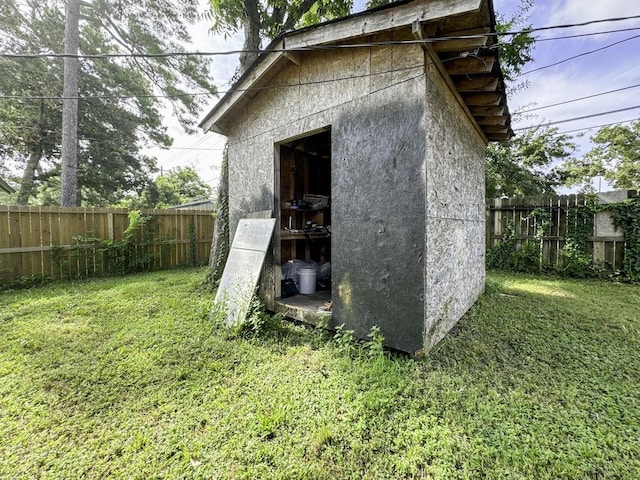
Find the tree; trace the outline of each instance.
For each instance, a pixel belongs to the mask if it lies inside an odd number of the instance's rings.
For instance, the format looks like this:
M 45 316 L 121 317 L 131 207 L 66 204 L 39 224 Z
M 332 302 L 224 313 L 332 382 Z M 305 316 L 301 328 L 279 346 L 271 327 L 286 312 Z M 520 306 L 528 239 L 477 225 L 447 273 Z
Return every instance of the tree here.
M 175 115 L 187 131 L 194 131 L 198 113 L 207 98 L 186 93 L 195 91 L 215 92 L 209 78 L 209 62 L 198 56 L 170 56 L 150 57 L 128 56 L 115 58 L 82 58 L 80 64 L 78 118 L 78 192 L 81 203 L 96 205 L 112 204 L 130 192 L 140 192 L 148 184 L 155 169 L 155 160 L 140 153 L 144 147 L 171 145 L 159 112 L 164 101 L 153 95 L 166 95 Z M 4 124 L 0 136 L 0 150 L 13 165 L 24 172 L 18 202 L 25 203 L 36 194 L 36 188 L 50 190 L 59 186 L 61 127 L 62 60 L 39 57 L 35 58 L 0 58 L 0 95 L 19 97 L 0 100 L 0 120 Z M 189 38 L 186 25 L 197 18 L 197 0 L 155 2 L 150 0 L 132 3 L 117 1 L 95 0 L 84 13 L 80 25 L 80 53 L 93 55 L 132 54 L 158 54 L 184 50 Z M 0 50 L 6 53 L 38 54 L 60 52 L 64 33 L 63 1 L 59 0 L 36 2 L 32 0 L 0 0 Z
M 213 22 L 212 28 L 215 32 L 225 34 L 243 31 L 244 37 L 243 52 L 240 56 L 240 74 L 245 71 L 257 57 L 263 38 L 273 39 L 283 32 L 297 26 L 314 24 L 322 21 L 347 15 L 353 6 L 353 0 L 296 0 L 292 1 L 270 0 L 263 2 L 256 0 L 241 1 L 237 0 L 210 0 L 211 8 L 209 17 Z
M 64 207 L 76 206 L 77 198 L 77 146 L 78 140 L 77 136 L 78 116 L 78 83 L 79 61 L 76 57 L 79 47 L 79 34 L 80 0 L 66 0 L 65 21 L 64 51 L 66 55 L 64 59 L 63 76 L 62 120 L 61 145 L 61 188 L 60 205 Z
M 558 135 L 556 128 L 539 127 L 535 129 L 530 129 L 506 142 L 489 144 L 486 151 L 485 175 L 486 179 L 486 197 L 491 198 L 503 196 L 513 196 L 547 194 L 554 193 L 554 187 L 558 185 L 559 179 L 553 168 L 554 163 L 568 159 L 575 149 L 570 137 L 566 135 Z
M 228 191 L 229 185 L 228 152 L 228 148 L 225 147 L 221 169 L 221 174 L 216 203 L 216 214 L 214 224 L 214 234 L 210 251 L 209 268 L 205 282 L 212 289 L 222 276 L 226 262 L 230 247 L 229 202 Z
M 532 27 L 529 23 L 529 11 L 533 6 L 535 0 L 521 0 L 521 2 L 512 15 L 508 17 L 497 13 L 496 31 L 500 33 L 515 32 L 512 35 L 499 37 L 499 52 L 502 70 L 504 76 L 507 81 L 514 81 L 522 71 L 522 67 L 533 60 L 532 52 L 535 45 L 535 40 L 530 31 Z M 516 90 L 527 87 L 527 83 L 522 83 L 511 88 Z
M 640 119 L 630 125 L 603 126 L 591 140 L 596 146 L 580 159 L 573 159 L 567 162 L 558 169 L 559 176 L 563 184 L 569 186 L 578 185 L 587 190 L 591 189 L 591 181 L 598 176 L 603 177 L 617 189 L 640 189 Z
M 202 180 L 195 169 L 191 167 L 177 167 L 172 169 L 165 175 L 159 176 L 144 189 L 140 196 L 126 200 L 123 204 L 128 207 L 137 209 L 146 208 L 163 208 L 188 202 L 197 198 L 207 197 L 211 197 L 211 187 Z
M 34 193 L 37 170 L 43 167 L 42 162 L 43 158 L 51 158 L 59 154 L 59 142 L 53 134 L 53 125 L 60 125 L 60 105 L 53 97 L 60 95 L 61 90 L 62 62 L 51 62 L 44 58 L 35 58 L 28 61 L 21 61 L 17 59 L 3 58 L 0 62 L 0 93 L 9 96 L 21 96 L 25 98 L 5 99 L 0 100 L 0 153 L 6 165 L 17 166 L 23 171 L 21 184 L 17 199 L 18 203 L 25 204 Z M 12 2 L 3 0 L 0 3 L 0 15 L 3 19 L 0 29 L 0 49 L 4 52 L 13 52 L 17 53 L 38 52 L 40 43 L 49 43 L 52 36 L 62 38 L 61 24 L 55 21 L 53 13 L 48 7 L 37 11 L 34 6 L 30 11 L 25 11 L 27 6 L 20 8 Z M 58 26 L 58 31 L 54 31 L 54 26 Z

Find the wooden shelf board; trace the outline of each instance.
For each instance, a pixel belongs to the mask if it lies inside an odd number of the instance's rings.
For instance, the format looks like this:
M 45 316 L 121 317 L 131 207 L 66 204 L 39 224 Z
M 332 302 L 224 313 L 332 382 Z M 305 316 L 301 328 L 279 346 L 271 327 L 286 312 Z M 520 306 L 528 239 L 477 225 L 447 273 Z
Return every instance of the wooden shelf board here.
M 311 233 L 307 234 L 303 233 L 298 233 L 280 232 L 280 240 L 293 240 L 306 239 L 310 238 L 313 239 L 328 238 L 331 234 L 323 233 Z

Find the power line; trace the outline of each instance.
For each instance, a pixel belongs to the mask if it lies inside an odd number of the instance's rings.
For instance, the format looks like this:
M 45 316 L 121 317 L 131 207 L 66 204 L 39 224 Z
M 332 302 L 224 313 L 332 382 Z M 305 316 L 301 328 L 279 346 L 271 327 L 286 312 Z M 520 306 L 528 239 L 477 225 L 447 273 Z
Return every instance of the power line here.
M 179 94 L 118 95 L 91 95 L 74 97 L 54 96 L 6 95 L 0 95 L 0 99 L 33 100 L 57 100 L 76 99 L 80 100 L 97 99 L 126 99 L 149 98 L 163 98 L 167 99 L 200 96 L 206 96 L 229 93 L 228 90 L 213 92 L 187 92 Z M 450 37 L 444 37 L 421 40 L 382 42 L 364 44 L 323 46 L 317 47 L 322 49 L 341 48 L 352 46 L 368 46 L 423 43 L 432 41 L 452 39 L 469 38 L 492 35 L 494 34 L 481 34 L 468 36 Z M 274 88 L 284 88 L 294 86 L 310 85 L 370 76 L 388 74 L 392 70 L 370 74 L 311 82 L 302 82 L 290 85 L 276 85 L 264 87 L 254 87 L 247 89 L 237 89 L 234 91 L 256 91 Z M 640 37 L 637 35 L 591 51 L 567 58 L 555 63 L 522 73 L 518 77 L 540 70 L 552 67 L 570 60 L 606 49 L 621 43 Z M 540 27 L 539 29 L 523 30 L 528 32 L 556 28 L 565 28 L 609 21 L 616 21 L 639 18 L 640 16 L 597 20 L 580 24 L 561 25 L 550 27 Z M 184 55 L 192 54 L 197 55 L 207 55 L 207 52 L 176 52 L 178 53 L 156 54 L 161 56 Z M 146 56 L 142 54 L 118 54 L 114 56 Z M 606 32 L 596 32 L 578 36 L 596 35 Z M 0 57 L 12 56 L 14 54 L 4 54 L 0 53 Z M 396 69 L 395 71 L 417 68 L 416 66 L 402 69 Z M 576 36 L 558 37 L 553 39 L 572 38 Z M 513 34 L 519 32 L 504 32 L 499 34 Z M 442 63 L 459 57 L 441 60 Z M 292 51 L 291 49 L 269 51 Z M 37 54 L 41 56 L 48 56 L 48 54 Z M 497 48 L 497 44 L 489 48 Z M 632 30 L 640 29 L 638 26 Z M 239 50 L 231 52 L 243 52 Z M 208 52 L 214 55 L 216 52 Z M 226 54 L 227 52 L 217 52 Z M 28 55 L 24 58 L 33 56 Z
M 544 109 L 562 105 L 596 97 L 618 92 L 640 87 L 640 84 L 636 84 L 634 85 L 620 88 L 590 95 L 569 100 L 547 105 L 524 110 L 518 113 L 527 113 Z
M 564 135 L 572 133 L 586 131 L 609 126 L 617 125 L 621 125 L 627 123 L 638 121 L 638 117 L 626 120 L 597 125 L 589 127 L 577 129 L 570 130 L 553 134 L 555 136 Z
M 177 150 L 198 151 L 221 151 L 225 149 L 221 148 L 204 148 L 184 147 L 169 147 L 169 148 L 165 150 Z
M 530 70 L 522 73 L 516 76 L 515 78 L 518 78 L 528 74 L 559 65 L 568 61 L 598 52 L 609 48 L 617 45 L 640 37 L 640 35 L 636 35 L 613 43 L 590 51 L 584 52 L 580 54 L 566 58 L 557 62 Z
M 555 41 L 560 40 L 580 38 L 601 35 L 626 32 L 631 31 L 635 31 L 640 30 L 640 27 L 629 27 L 629 28 L 610 30 L 605 31 L 593 32 L 581 34 L 568 35 L 556 37 L 536 38 L 535 41 L 538 42 Z
M 540 27 L 530 30 L 533 31 L 543 31 L 547 30 L 569 28 L 585 26 L 601 23 L 614 22 L 636 19 L 640 18 L 640 15 L 636 15 L 632 16 L 620 17 L 615 17 L 603 19 L 599 19 L 587 21 L 579 23 L 568 24 L 564 24 L 552 26 Z
M 538 125 L 513 129 L 513 131 L 521 131 L 533 129 L 542 126 L 548 126 L 575 121 L 591 118 L 622 112 L 640 108 L 640 105 L 629 107 L 613 110 L 577 117 L 550 122 L 543 125 Z
M 446 59 L 439 62 L 431 62 L 424 65 L 418 65 L 377 72 L 330 79 L 288 84 L 270 85 L 262 87 L 254 87 L 242 89 L 233 89 L 233 91 L 240 92 L 261 91 L 279 88 L 287 88 L 311 85 L 315 85 L 347 80 L 364 78 L 404 71 L 422 69 L 426 66 L 433 65 L 455 60 L 459 57 L 455 57 L 450 59 Z M 80 100 L 97 99 L 124 99 L 147 98 L 176 98 L 188 96 L 198 96 L 205 95 L 209 96 L 214 94 L 207 92 L 194 92 L 174 95 L 155 94 L 151 95 L 133 95 L 129 96 L 125 95 L 90 95 L 76 97 Z M 0 95 L 0 99 L 31 100 L 64 100 L 66 97 L 56 96 L 39 96 L 17 95 Z M 219 91 L 215 94 L 225 94 L 232 90 Z
M 496 32 L 482 33 L 471 35 L 432 37 L 424 39 L 389 41 L 331 45 L 316 45 L 292 48 L 272 49 L 256 49 L 245 50 L 241 49 L 222 51 L 182 51 L 158 53 L 120 53 L 98 54 L 79 54 L 75 55 L 54 53 L 20 54 L 12 53 L 0 53 L 0 58 L 24 59 L 45 58 L 61 58 L 70 57 L 84 59 L 135 58 L 160 58 L 194 56 L 212 56 L 233 55 L 245 53 L 255 53 L 259 54 L 297 52 L 325 50 L 335 50 L 353 48 L 367 48 L 380 46 L 406 45 L 435 43 L 443 41 L 490 37 L 509 36 L 535 32 L 578 27 L 607 22 L 616 22 L 640 18 L 640 15 L 600 19 L 579 23 L 558 25 L 525 29 L 518 31 Z M 608 32 L 592 32 L 581 36 L 599 35 Z M 572 35 L 565 38 L 572 38 Z M 566 37 L 557 37 L 561 39 Z
M 196 149 L 205 142 L 214 137 L 208 136 L 203 136 L 187 147 L 184 147 L 183 151 L 181 151 L 170 158 L 163 160 L 163 163 L 171 163 L 176 162 L 183 159 L 188 154 L 191 149 Z M 215 147 L 219 145 L 223 140 L 222 138 L 217 140 L 209 147 Z M 217 151 L 221 151 L 224 149 L 214 149 Z

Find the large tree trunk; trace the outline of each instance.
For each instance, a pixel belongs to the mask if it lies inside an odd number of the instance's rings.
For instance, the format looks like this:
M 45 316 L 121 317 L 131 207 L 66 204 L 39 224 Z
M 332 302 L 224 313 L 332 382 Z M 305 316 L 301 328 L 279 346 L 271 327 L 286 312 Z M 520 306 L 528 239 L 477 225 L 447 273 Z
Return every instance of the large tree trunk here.
M 38 151 L 32 152 L 28 160 L 24 171 L 20 188 L 17 198 L 17 203 L 21 205 L 26 205 L 30 198 L 34 194 L 35 174 L 37 168 L 42 157 L 42 152 L 39 148 Z
M 209 271 L 205 282 L 211 288 L 215 287 L 223 272 L 230 246 L 229 205 L 228 193 L 229 185 L 228 155 L 226 149 L 221 169 L 221 175 L 217 203 L 217 215 L 215 220 L 214 233 L 210 254 Z M 244 52 L 240 54 L 240 74 L 244 73 L 258 57 L 258 50 L 261 44 L 260 34 L 261 30 L 261 21 L 259 7 L 259 0 L 249 0 L 244 2 L 244 10 L 245 16 L 243 20 L 244 42 L 243 48 Z M 314 4 L 314 0 L 303 0 L 297 8 L 289 15 L 282 25 L 282 29 L 292 28 L 298 21 Z M 283 21 L 286 8 L 282 7 L 275 9 L 274 14 L 278 23 Z
M 217 212 L 214 224 L 214 232 L 210 251 L 209 268 L 205 283 L 210 288 L 214 288 L 222 276 L 230 247 L 229 202 L 228 194 L 229 190 L 229 177 L 228 154 L 227 149 L 225 148 L 221 170 L 217 199 Z M 257 58 L 261 42 L 260 38 L 261 24 L 258 0 L 249 0 L 244 2 L 245 16 L 243 20 L 244 38 L 243 51 L 240 55 L 240 75 L 246 71 Z
M 42 146 L 44 133 L 43 130 L 44 100 L 41 99 L 39 105 L 38 122 L 39 138 L 37 144 L 30 155 L 24 170 L 20 188 L 17 198 L 17 203 L 20 205 L 25 205 L 29 202 L 30 197 L 34 195 L 34 191 L 36 171 L 40 165 L 43 154 L 43 148 Z
M 77 130 L 78 92 L 78 75 L 79 61 L 77 56 L 79 45 L 79 34 L 78 30 L 79 18 L 79 8 L 80 0 L 67 0 L 65 27 L 65 55 L 71 55 L 64 58 L 64 72 L 62 128 L 61 163 L 61 206 L 66 207 L 76 206 L 77 200 Z
M 260 37 L 261 23 L 258 0 L 249 0 L 244 2 L 245 16 L 243 20 L 244 41 L 243 48 L 243 52 L 239 55 L 241 74 L 245 72 L 258 56 L 257 50 L 259 50 L 261 43 Z

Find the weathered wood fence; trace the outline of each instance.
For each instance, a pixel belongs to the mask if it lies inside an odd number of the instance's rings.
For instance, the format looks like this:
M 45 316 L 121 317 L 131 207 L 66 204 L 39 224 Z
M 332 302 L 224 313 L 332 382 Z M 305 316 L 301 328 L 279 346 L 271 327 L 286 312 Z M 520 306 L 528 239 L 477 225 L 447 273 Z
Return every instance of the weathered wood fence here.
M 0 285 L 9 285 L 24 277 L 72 278 L 110 273 L 100 246 L 86 241 L 89 237 L 115 242 L 123 240 L 125 231 L 129 225 L 129 210 L 125 209 L 0 206 Z M 205 263 L 208 259 L 213 232 L 214 219 L 211 212 L 194 210 L 142 210 L 141 214 L 152 216 L 147 228 L 153 231 L 152 239 L 136 231 L 135 248 L 137 253 L 149 255 L 148 269 L 157 269 L 197 263 Z
M 541 241 L 536 236 L 539 226 L 535 215 L 531 215 L 535 209 L 542 209 L 550 215 L 551 222 L 549 230 L 542 240 L 543 263 L 548 266 L 563 266 L 563 249 L 566 243 L 566 237 L 569 218 L 567 212 L 569 208 L 587 204 L 590 198 L 582 194 L 577 195 L 522 197 L 518 198 L 492 199 L 487 201 L 486 222 L 486 244 L 488 249 L 496 245 L 504 236 L 508 228 L 513 228 L 516 241 L 520 243 L 527 241 Z M 608 211 L 600 211 L 594 214 L 592 236 L 588 239 L 587 248 L 593 259 L 593 266 L 598 269 L 614 271 L 623 268 L 625 242 L 623 233 L 614 227 L 611 215 Z M 602 204 L 617 203 L 637 196 L 637 191 L 617 191 L 597 194 L 597 203 Z

